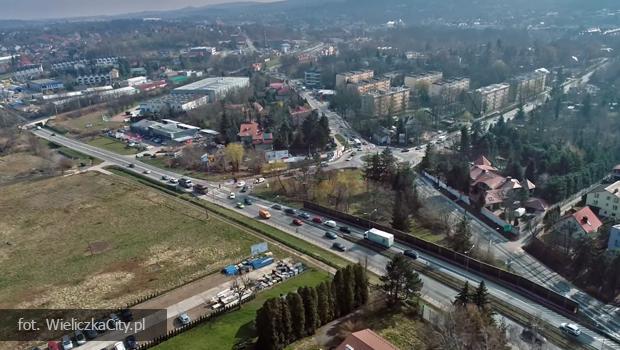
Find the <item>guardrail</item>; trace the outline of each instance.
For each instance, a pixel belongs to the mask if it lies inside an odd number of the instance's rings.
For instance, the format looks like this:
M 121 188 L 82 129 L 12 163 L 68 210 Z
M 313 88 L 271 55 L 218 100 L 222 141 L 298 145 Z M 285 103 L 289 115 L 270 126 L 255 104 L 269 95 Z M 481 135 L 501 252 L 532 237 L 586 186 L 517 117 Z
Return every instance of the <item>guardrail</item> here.
M 579 310 L 579 305 L 578 303 L 536 283 L 516 274 L 504 270 L 464 255 L 442 246 L 432 243 L 398 230 L 392 228 L 366 219 L 344 213 L 310 202 L 304 201 L 303 204 L 306 209 L 322 213 L 348 223 L 362 227 L 373 227 L 393 234 L 395 239 L 405 244 L 427 252 L 432 255 L 441 259 L 449 262 L 477 272 L 493 280 L 509 287 L 513 290 L 527 297 L 536 299 L 544 304 L 552 307 L 564 314 L 573 316 L 577 314 Z

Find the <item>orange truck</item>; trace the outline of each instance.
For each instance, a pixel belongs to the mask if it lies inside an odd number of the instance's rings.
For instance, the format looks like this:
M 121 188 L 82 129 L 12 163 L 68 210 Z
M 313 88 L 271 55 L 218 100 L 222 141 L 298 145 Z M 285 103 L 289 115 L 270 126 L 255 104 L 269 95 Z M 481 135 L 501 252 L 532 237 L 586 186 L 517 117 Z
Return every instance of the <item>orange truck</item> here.
M 259 212 L 259 216 L 264 219 L 269 219 L 271 216 L 270 212 L 268 210 L 264 209 L 260 209 Z

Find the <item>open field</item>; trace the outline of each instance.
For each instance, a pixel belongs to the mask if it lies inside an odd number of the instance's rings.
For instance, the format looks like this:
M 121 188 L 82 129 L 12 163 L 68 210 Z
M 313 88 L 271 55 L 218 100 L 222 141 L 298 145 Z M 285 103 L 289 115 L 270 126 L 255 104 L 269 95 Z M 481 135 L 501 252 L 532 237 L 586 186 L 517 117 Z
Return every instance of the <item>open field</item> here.
M 0 157 L 0 185 L 40 176 L 48 170 L 49 170 L 53 163 L 49 160 L 26 152 L 19 152 L 6 155 Z
M 113 121 L 111 116 L 104 110 L 95 110 L 78 117 L 70 117 L 71 113 L 67 113 L 50 122 L 50 126 L 60 131 L 68 133 L 79 137 L 82 136 L 86 136 L 98 133 L 102 130 L 109 129 L 116 129 L 125 125 L 123 122 Z
M 314 286 L 328 279 L 328 274 L 324 272 L 315 270 L 310 270 L 298 276 L 288 280 L 266 291 L 260 293 L 255 300 L 243 305 L 241 309 L 224 315 L 177 336 L 163 343 L 155 348 L 159 350 L 176 349 L 192 349 L 207 348 L 210 350 L 229 350 L 234 348 L 234 344 L 240 341 L 256 337 L 255 330 L 253 324 L 257 311 L 267 299 L 291 292 L 296 290 L 302 286 Z
M 89 143 L 87 144 L 97 147 L 113 152 L 123 155 L 130 155 L 138 153 L 138 149 L 131 147 L 129 147 L 123 142 L 110 137 L 102 136 L 98 136 L 87 142 Z
M 143 295 L 171 288 L 191 279 L 201 276 L 249 254 L 249 246 L 258 240 L 227 224 L 213 218 L 205 222 L 203 210 L 192 208 L 144 187 L 130 183 L 122 178 L 93 173 L 86 173 L 68 177 L 59 177 L 33 182 L 25 182 L 0 188 L 0 242 L 0 307 L 63 307 L 86 308 L 116 307 L 133 301 Z

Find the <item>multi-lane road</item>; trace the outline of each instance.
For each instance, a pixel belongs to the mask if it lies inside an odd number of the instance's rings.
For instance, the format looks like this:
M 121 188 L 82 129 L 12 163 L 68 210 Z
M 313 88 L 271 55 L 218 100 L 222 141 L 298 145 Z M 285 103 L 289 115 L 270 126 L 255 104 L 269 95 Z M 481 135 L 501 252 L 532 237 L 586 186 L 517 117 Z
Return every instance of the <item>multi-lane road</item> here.
M 53 135 L 48 129 L 32 130 L 37 136 L 88 155 L 98 158 L 110 164 L 126 167 L 130 172 L 143 173 L 148 170 L 149 174 L 142 174 L 160 182 L 163 175 L 178 178 L 182 175 L 143 163 L 131 156 L 123 156 L 58 135 Z M 491 294 L 512 305 L 515 309 L 519 309 L 540 318 L 551 325 L 556 326 L 563 322 L 570 322 L 567 318 L 501 285 L 485 280 Z M 295 235 L 313 244 L 325 249 L 331 250 L 332 241 L 324 237 L 325 232 L 328 228 L 323 225 L 312 223 L 306 220 L 303 226 L 297 227 L 292 224 L 292 217 L 286 215 L 281 212 L 270 209 L 272 213 L 272 218 L 264 222 L 278 228 L 290 234 Z M 243 209 L 234 208 L 239 199 L 231 200 L 227 198 L 231 191 L 230 184 L 207 183 L 197 179 L 191 179 L 196 183 L 208 184 L 210 193 L 202 198 L 246 215 L 251 220 L 258 219 L 258 208 L 271 208 L 274 203 L 251 197 L 254 203 Z M 338 238 L 346 247 L 347 251 L 340 254 L 352 261 L 368 262 L 369 269 L 378 274 L 382 274 L 389 258 L 363 246 Z M 434 257 L 421 254 L 420 261 L 435 269 L 443 272 L 461 280 L 476 284 L 483 280 L 480 276 L 472 272 Z M 422 275 L 425 286 L 423 292 L 425 298 L 440 305 L 449 305 L 456 292 L 450 288 L 426 276 Z M 609 345 L 610 341 L 605 339 L 594 332 L 585 328 L 579 341 L 597 349 L 620 349 L 620 346 Z M 360 237 L 365 229 L 352 227 L 353 234 Z M 395 246 L 394 252 L 401 252 L 404 247 Z M 132 168 L 127 167 L 131 162 Z

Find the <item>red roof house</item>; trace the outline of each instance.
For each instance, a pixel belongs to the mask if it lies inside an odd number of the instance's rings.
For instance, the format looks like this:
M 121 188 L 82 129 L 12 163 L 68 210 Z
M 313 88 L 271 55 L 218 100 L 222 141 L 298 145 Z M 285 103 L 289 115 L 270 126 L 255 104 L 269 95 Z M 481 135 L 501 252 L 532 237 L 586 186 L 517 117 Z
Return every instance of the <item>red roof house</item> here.
M 371 330 L 369 329 L 365 329 L 351 334 L 335 349 L 338 350 L 399 350 L 395 346 Z

